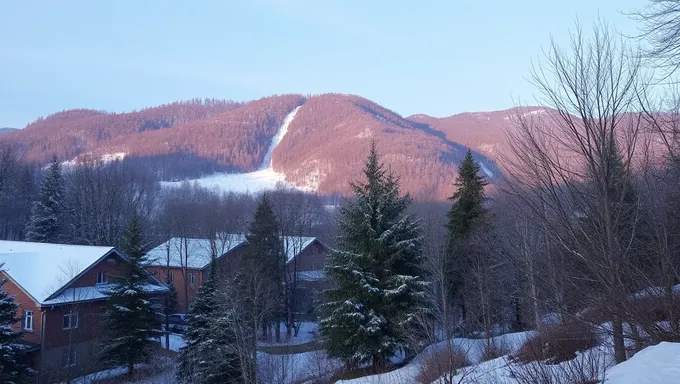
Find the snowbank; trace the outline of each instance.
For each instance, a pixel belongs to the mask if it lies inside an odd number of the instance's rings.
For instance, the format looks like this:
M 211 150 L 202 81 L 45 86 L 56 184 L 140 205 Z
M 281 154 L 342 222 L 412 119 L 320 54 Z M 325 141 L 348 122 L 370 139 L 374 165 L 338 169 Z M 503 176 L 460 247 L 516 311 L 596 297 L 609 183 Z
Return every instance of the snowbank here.
M 634 355 L 632 358 L 625 362 L 610 368 L 607 372 L 606 384 L 667 384 L 680 383 L 680 343 L 663 342 L 657 345 L 648 347 Z

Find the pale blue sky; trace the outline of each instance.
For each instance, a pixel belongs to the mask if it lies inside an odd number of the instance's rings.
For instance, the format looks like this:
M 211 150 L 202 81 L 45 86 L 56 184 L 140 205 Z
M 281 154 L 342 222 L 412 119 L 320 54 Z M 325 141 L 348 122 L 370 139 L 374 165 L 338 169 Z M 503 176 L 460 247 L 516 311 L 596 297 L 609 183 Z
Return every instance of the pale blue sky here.
M 465 111 L 483 111 L 510 108 L 516 98 L 532 102 L 534 92 L 527 80 L 532 59 L 538 58 L 552 35 L 559 41 L 565 41 L 576 17 L 588 27 L 598 15 L 623 32 L 635 33 L 637 25 L 619 12 L 644 7 L 647 0 L 487 0 L 391 0 L 205 0 L 185 1 L 161 0 L 76 1 L 0 0 L 0 126 L 21 127 L 41 116 L 69 108 L 90 108 L 121 112 L 193 97 L 210 97 L 248 100 L 274 94 L 338 92 L 360 94 L 405 116 L 419 112 L 441 117 Z

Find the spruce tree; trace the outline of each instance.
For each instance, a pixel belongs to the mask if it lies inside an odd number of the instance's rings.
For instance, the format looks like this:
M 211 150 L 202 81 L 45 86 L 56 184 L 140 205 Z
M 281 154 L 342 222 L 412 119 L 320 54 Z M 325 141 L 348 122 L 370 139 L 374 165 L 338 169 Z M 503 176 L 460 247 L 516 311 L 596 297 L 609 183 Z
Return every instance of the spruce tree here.
M 285 319 L 283 287 L 286 260 L 283 251 L 283 245 L 279 225 L 268 197 L 265 193 L 259 201 L 253 220 L 250 224 L 246 239 L 249 245 L 246 257 L 251 266 L 258 266 L 257 271 L 259 278 L 264 279 L 274 294 L 271 299 L 275 302 L 268 304 L 269 312 L 264 318 L 266 327 L 274 324 L 277 340 L 280 338 L 280 322 Z
M 184 338 L 187 344 L 180 350 L 178 375 L 181 383 L 202 384 L 241 383 L 242 379 L 239 356 L 235 344 L 236 340 L 233 324 L 231 317 L 235 314 L 226 313 L 227 309 L 220 306 L 217 294 L 216 257 L 213 255 L 207 280 L 200 286 L 196 300 L 192 303 L 187 319 L 188 328 Z
M 448 219 L 447 228 L 448 232 L 446 265 L 447 273 L 447 280 L 446 285 L 451 297 L 459 300 L 463 321 L 466 317 L 466 310 L 465 301 L 461 294 L 464 284 L 465 277 L 470 271 L 471 265 L 469 243 L 470 237 L 481 228 L 487 210 L 483 207 L 484 197 L 484 187 L 488 184 L 480 174 L 480 166 L 473 158 L 469 149 L 459 169 L 459 174 L 455 183 L 457 190 L 449 199 L 453 204 L 447 215 Z
M 398 351 L 408 349 L 406 334 L 413 329 L 411 322 L 417 313 L 425 310 L 423 298 L 426 287 L 422 265 L 422 239 L 419 222 L 405 212 L 411 201 L 409 194 L 401 195 L 398 180 L 386 171 L 380 162 L 373 142 L 364 171 L 366 181 L 351 184 L 355 198 L 346 202 L 342 209 L 339 223 L 338 249 L 332 249 L 326 261 L 325 272 L 334 287 L 326 292 L 326 302 L 321 308 L 320 330 L 323 344 L 329 356 L 342 359 L 350 367 L 367 363 L 380 368 Z
M 151 347 L 155 343 L 154 339 L 162 335 L 160 322 L 155 315 L 156 308 L 149 300 L 148 296 L 144 289 L 148 276 L 145 270 L 145 257 L 147 250 L 137 214 L 133 214 L 121 240 L 121 249 L 128 258 L 128 262 L 122 263 L 120 275 L 113 278 L 114 285 L 110 290 L 110 297 L 105 315 L 105 328 L 108 339 L 104 342 L 103 355 L 105 362 L 120 365 L 127 367 L 128 374 L 132 375 L 136 363 L 144 362 L 149 360 Z
M 27 241 L 54 243 L 58 243 L 63 241 L 62 230 L 64 213 L 63 200 L 63 181 L 61 171 L 61 167 L 56 157 L 54 157 L 46 173 L 42 182 L 38 198 L 33 204 L 26 237 Z
M 3 288 L 6 281 L 0 278 L 0 383 L 22 383 L 26 381 L 32 373 L 30 369 L 21 363 L 21 358 L 23 354 L 22 348 L 18 343 L 21 341 L 22 333 L 13 331 L 12 326 L 22 320 L 16 316 L 18 307 L 14 300 L 13 296 L 9 295 Z

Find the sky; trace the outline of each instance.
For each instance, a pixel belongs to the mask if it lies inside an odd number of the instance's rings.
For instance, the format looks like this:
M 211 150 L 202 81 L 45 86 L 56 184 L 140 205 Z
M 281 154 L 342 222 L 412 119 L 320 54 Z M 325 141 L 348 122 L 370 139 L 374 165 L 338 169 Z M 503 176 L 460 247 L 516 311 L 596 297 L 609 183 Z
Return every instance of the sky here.
M 189 1 L 171 0 L 63 1 L 0 0 L 0 126 L 20 128 L 40 117 L 66 109 L 83 108 L 121 112 L 199 97 L 221 98 L 243 101 L 285 93 L 317 94 L 331 92 L 359 94 L 405 116 L 422 113 L 440 117 L 462 112 L 507 109 L 519 102 L 533 104 L 535 91 L 528 80 L 532 63 L 539 59 L 552 38 L 565 45 L 577 19 L 588 29 L 599 16 L 626 35 L 635 34 L 638 26 L 623 13 L 645 7 L 648 0 L 512 0 L 201 0 Z

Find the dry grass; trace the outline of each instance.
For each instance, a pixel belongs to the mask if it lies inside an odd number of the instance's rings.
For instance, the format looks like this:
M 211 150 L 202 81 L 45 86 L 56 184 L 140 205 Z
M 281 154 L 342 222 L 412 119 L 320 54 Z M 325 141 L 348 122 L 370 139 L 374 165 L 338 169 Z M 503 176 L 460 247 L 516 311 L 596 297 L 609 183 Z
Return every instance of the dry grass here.
M 528 339 L 518 351 L 510 358 L 520 363 L 527 363 L 537 361 L 545 362 L 549 364 L 555 364 L 574 359 L 577 352 L 584 351 L 594 347 L 599 343 L 594 329 L 591 325 L 580 322 L 573 322 L 567 324 L 551 327 L 544 330 L 540 333 Z
M 434 382 L 444 375 L 454 376 L 458 369 L 471 365 L 465 353 L 460 348 L 454 348 L 450 350 L 446 348 L 441 348 L 425 356 L 418 373 L 416 379 L 418 383 L 427 384 Z

